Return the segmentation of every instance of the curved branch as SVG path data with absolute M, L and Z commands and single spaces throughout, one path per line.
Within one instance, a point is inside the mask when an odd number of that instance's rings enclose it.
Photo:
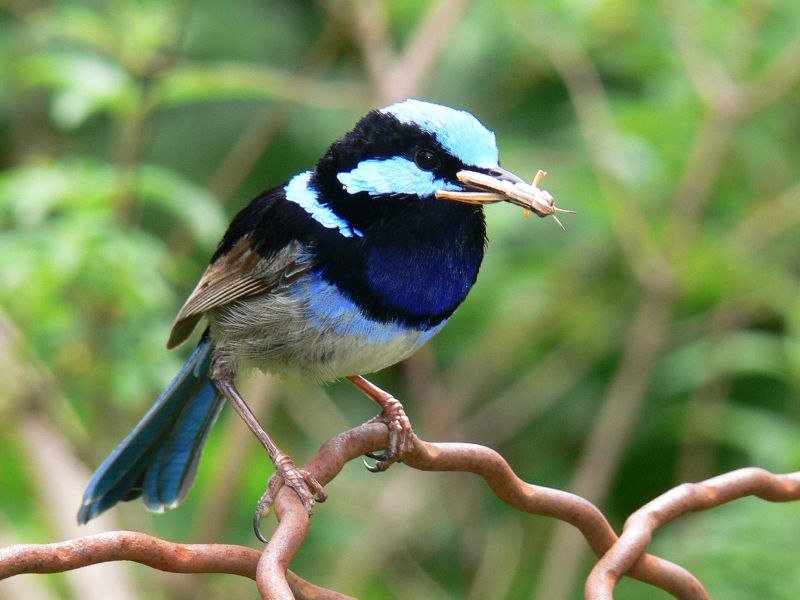
M 405 463 L 412 468 L 431 471 L 468 471 L 482 476 L 495 494 L 508 505 L 523 511 L 564 520 L 579 529 L 597 555 L 602 556 L 619 539 L 599 509 L 585 499 L 570 493 L 525 483 L 516 476 L 506 461 L 495 451 L 483 446 L 464 443 L 429 443 L 415 437 L 413 451 L 404 457 Z M 304 540 L 308 529 L 308 517 L 297 495 L 284 486 L 276 495 L 275 509 L 280 522 L 263 557 L 264 568 L 259 567 L 259 588 L 266 599 L 284 600 L 287 583 L 282 578 L 283 570 L 275 567 L 288 564 Z M 329 439 L 310 462 L 303 467 L 310 472 L 324 485 L 335 477 L 346 462 L 369 452 L 382 450 L 388 443 L 387 428 L 381 424 L 366 424 Z M 661 588 L 677 598 L 692 600 L 703 600 L 709 598 L 699 581 L 682 567 L 651 555 L 643 555 L 632 565 L 628 575 Z
M 113 531 L 62 542 L 47 544 L 21 544 L 0 549 L 0 579 L 24 573 L 57 573 L 104 562 L 126 560 L 140 563 L 158 570 L 181 573 L 226 573 L 239 575 L 255 579 L 256 566 L 260 553 L 254 549 L 236 545 L 218 544 L 177 544 L 134 531 Z
M 46 544 L 23 544 L 0 548 L 0 580 L 16 575 L 27 573 L 57 573 L 105 562 L 126 560 L 135 562 L 163 571 L 179 573 L 227 573 L 255 579 L 261 552 L 249 547 L 227 544 L 182 544 L 168 541 L 139 532 L 127 531 L 113 531 L 62 542 Z M 355 600 L 349 597 L 320 587 L 308 582 L 287 570 L 286 580 L 295 598 L 299 600 Z
M 591 600 L 611 599 L 615 584 L 625 574 L 661 588 L 677 598 L 696 600 L 709 598 L 701 584 L 691 573 L 674 564 L 644 552 L 655 530 L 687 512 L 708 509 L 747 495 L 755 495 L 771 501 L 786 501 L 800 498 L 800 472 L 787 475 L 773 475 L 761 469 L 742 469 L 696 484 L 682 484 L 646 505 L 628 519 L 622 536 L 618 538 L 599 509 L 585 499 L 570 493 L 528 484 L 517 477 L 504 459 L 495 451 L 480 445 L 461 443 L 428 443 L 415 437 L 413 450 L 405 459 L 409 467 L 431 471 L 466 471 L 481 475 L 498 498 L 515 508 L 527 512 L 560 519 L 578 528 L 600 558 L 586 585 L 586 597 Z M 348 596 L 309 583 L 286 569 L 308 533 L 309 518 L 298 497 L 285 486 L 276 495 L 275 510 L 281 522 L 263 553 L 249 547 L 221 544 L 178 544 L 137 532 L 123 531 L 111 532 L 59 543 L 18 545 L 0 549 L 0 579 L 23 573 L 54 573 L 108 561 L 130 560 L 165 571 L 188 573 L 230 573 L 255 579 L 263 598 L 286 600 L 354 600 Z M 329 439 L 305 467 L 323 484 L 330 482 L 348 461 L 370 451 L 378 451 L 388 444 L 387 428 L 381 424 L 366 424 Z
M 645 505 L 629 517 L 620 538 L 595 566 L 586 582 L 585 595 L 588 600 L 612 600 L 614 586 L 649 545 L 653 532 L 688 512 L 706 510 L 743 497 L 753 495 L 772 502 L 782 502 L 800 499 L 800 472 L 777 475 L 759 468 L 743 468 L 694 484 L 683 484 L 672 489 Z

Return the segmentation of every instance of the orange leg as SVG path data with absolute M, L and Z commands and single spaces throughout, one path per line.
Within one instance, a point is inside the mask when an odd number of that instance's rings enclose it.
M 389 430 L 389 445 L 382 455 L 369 455 L 378 460 L 374 467 L 366 467 L 370 470 L 376 472 L 385 470 L 396 461 L 402 461 L 404 455 L 413 448 L 413 433 L 410 422 L 401 403 L 390 394 L 374 385 L 360 375 L 353 375 L 346 378 L 381 407 L 381 413 L 368 422 L 378 422 L 386 424 Z

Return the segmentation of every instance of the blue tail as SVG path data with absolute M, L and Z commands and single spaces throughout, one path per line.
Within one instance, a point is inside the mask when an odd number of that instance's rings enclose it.
M 185 498 L 193 482 L 206 438 L 224 403 L 220 394 L 208 376 L 214 345 L 206 333 L 182 369 L 134 429 L 105 460 L 97 470 L 88 486 L 78 513 L 78 523 L 84 523 L 123 500 L 130 500 L 141 496 L 148 509 L 159 512 L 175 507 Z

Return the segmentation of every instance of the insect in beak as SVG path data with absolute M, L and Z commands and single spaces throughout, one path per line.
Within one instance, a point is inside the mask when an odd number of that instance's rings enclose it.
M 461 170 L 456 175 L 459 181 L 466 189 L 462 191 L 440 190 L 436 192 L 436 198 L 481 205 L 505 201 L 523 207 L 526 218 L 532 211 L 541 217 L 552 216 L 563 230 L 565 228 L 555 213 L 576 213 L 573 211 L 556 207 L 554 197 L 548 192 L 539 188 L 538 184 L 546 174 L 542 169 L 538 171 L 531 184 L 526 183 L 522 178 L 498 166 L 486 173 L 469 170 Z

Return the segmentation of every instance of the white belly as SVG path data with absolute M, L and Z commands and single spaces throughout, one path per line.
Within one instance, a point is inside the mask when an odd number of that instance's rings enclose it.
M 293 373 L 319 380 L 329 380 L 345 376 L 374 372 L 404 359 L 442 328 L 444 322 L 429 330 L 412 329 L 393 322 L 383 323 L 365 317 L 356 306 L 333 286 L 313 275 L 307 275 L 280 292 L 234 302 L 216 309 L 208 315 L 219 362 L 238 370 L 251 367 L 278 374 Z

